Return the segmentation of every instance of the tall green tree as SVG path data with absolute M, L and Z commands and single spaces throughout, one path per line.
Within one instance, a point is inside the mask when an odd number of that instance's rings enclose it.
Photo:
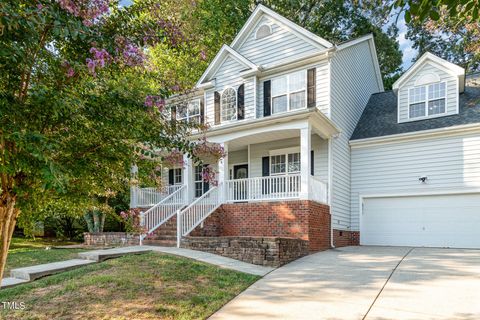
M 408 30 L 406 38 L 413 42 L 413 47 L 419 51 L 416 59 L 428 51 L 463 67 L 470 72 L 480 71 L 480 19 L 479 12 L 480 4 L 478 0 L 464 0 L 458 1 L 436 0 L 418 2 L 409 0 L 399 0 L 393 2 L 392 7 L 399 14 L 404 12 Z
M 178 24 L 167 16 L 148 16 L 156 7 L 156 1 L 143 1 L 122 9 L 107 0 L 59 0 L 55 1 L 5 0 L 0 3 L 0 277 L 2 278 L 9 245 L 18 216 L 37 212 L 53 200 L 61 201 L 77 209 L 80 215 L 92 205 L 92 198 L 123 188 L 128 181 L 130 165 L 142 161 L 159 148 L 189 150 L 191 144 L 184 139 L 187 128 L 180 124 L 173 124 L 163 112 L 164 99 L 176 89 L 163 87 L 158 79 L 163 75 L 150 61 L 149 49 L 161 44 L 170 50 L 179 50 L 179 44 L 188 39 Z

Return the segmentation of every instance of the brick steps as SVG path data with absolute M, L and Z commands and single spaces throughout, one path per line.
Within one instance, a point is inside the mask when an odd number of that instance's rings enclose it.
M 176 216 L 170 219 L 161 226 L 155 230 L 143 240 L 143 244 L 146 245 L 161 246 L 168 247 L 172 247 L 176 246 L 177 234 Z

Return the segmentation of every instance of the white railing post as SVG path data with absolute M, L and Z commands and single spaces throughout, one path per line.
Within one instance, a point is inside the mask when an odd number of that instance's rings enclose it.
M 142 210 L 139 217 L 140 218 L 139 225 L 140 223 L 140 227 L 143 229 L 145 228 L 145 214 Z M 139 242 L 140 247 L 143 243 L 144 233 L 141 233 L 139 236 L 140 244 Z
M 181 210 L 177 210 L 177 248 L 181 247 L 180 246 L 181 239 L 183 235 L 182 234 L 181 226 L 182 222 L 182 217 Z
M 310 178 L 311 158 L 310 154 L 311 152 L 311 127 L 309 123 L 308 126 L 304 128 L 300 129 L 300 162 L 301 166 L 300 171 L 301 171 L 300 176 L 301 176 L 300 181 L 300 198 L 305 200 L 309 199 L 309 182 Z
M 137 206 L 138 201 L 137 200 L 138 195 L 137 188 L 136 186 L 131 186 L 130 191 L 130 208 L 136 208 Z

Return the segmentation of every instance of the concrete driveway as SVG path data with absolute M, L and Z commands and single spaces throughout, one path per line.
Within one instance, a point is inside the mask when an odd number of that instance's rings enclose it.
M 369 319 L 449 319 L 480 319 L 480 250 L 394 247 L 347 247 L 318 253 L 308 256 L 275 270 L 253 285 L 214 314 L 211 319 Z

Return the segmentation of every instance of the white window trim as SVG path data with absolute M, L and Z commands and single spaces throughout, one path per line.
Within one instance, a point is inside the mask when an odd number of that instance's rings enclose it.
M 288 169 L 288 155 L 297 153 L 301 156 L 300 147 L 292 147 L 290 148 L 278 149 L 269 151 L 269 166 L 270 176 L 274 176 L 291 175 L 299 174 L 301 172 L 301 168 L 299 171 L 289 172 Z M 271 166 L 272 166 L 272 162 L 271 160 L 272 156 L 278 156 L 280 155 L 284 155 L 285 157 L 285 167 L 286 171 L 285 172 L 277 173 L 272 173 Z
M 282 78 L 286 76 L 287 82 L 286 86 L 287 90 L 286 94 L 276 95 L 271 94 L 270 101 L 271 110 L 271 114 L 280 114 L 292 111 L 291 110 L 290 105 L 290 95 L 304 91 L 305 93 L 305 105 L 302 107 L 294 110 L 299 110 L 306 109 L 308 103 L 307 98 L 308 74 L 306 69 L 302 69 L 284 74 L 271 78 L 270 79 L 272 87 L 271 88 L 271 93 L 273 90 L 273 80 Z M 290 75 L 296 73 L 298 73 L 303 71 L 305 80 L 305 85 L 303 89 L 298 90 L 290 92 L 289 90 L 290 84 Z M 274 112 L 273 99 L 277 97 L 284 96 L 282 95 L 287 95 L 287 110 L 280 112 Z
M 267 38 L 273 35 L 273 33 L 272 26 L 270 24 L 266 23 L 262 23 L 256 28 L 255 33 L 255 40 L 262 40 Z M 267 36 L 260 38 L 257 35 L 258 31 L 262 26 L 266 26 L 268 27 L 270 32 Z
M 173 179 L 174 184 L 172 185 L 183 185 L 183 168 L 175 168 L 173 169 L 174 175 Z M 177 183 L 176 180 L 177 175 L 176 174 L 177 170 L 179 170 L 180 174 L 181 181 Z
M 221 123 L 227 123 L 232 122 L 238 120 L 238 93 L 236 89 L 230 86 L 226 86 L 222 91 L 220 95 L 220 117 Z M 233 89 L 235 93 L 235 119 L 224 120 L 223 117 L 223 93 L 228 89 Z
M 181 121 L 186 120 L 187 124 L 188 123 L 192 120 L 191 119 L 198 117 L 199 121 L 200 124 L 201 122 L 201 103 L 200 98 L 195 99 L 184 102 L 185 104 L 186 102 L 186 106 L 187 112 L 186 117 L 179 117 L 179 114 L 177 109 L 176 115 L 176 119 L 177 121 Z M 198 114 L 190 115 L 190 111 L 189 106 L 190 103 L 198 103 L 199 111 L 199 113 Z M 180 105 L 177 102 L 176 106 Z
M 435 83 L 431 83 L 419 86 L 414 86 L 407 89 L 408 95 L 408 108 L 407 113 L 409 121 L 410 120 L 420 120 L 438 117 L 447 114 L 447 82 L 445 81 L 440 81 L 442 82 Z M 439 99 L 444 99 L 445 101 L 445 111 L 441 113 L 439 113 L 432 115 L 428 115 L 428 102 L 437 100 L 441 100 Z M 431 85 L 440 84 L 442 83 L 446 84 L 445 85 L 445 94 L 443 97 L 432 99 L 429 98 L 429 86 Z M 422 101 L 425 105 L 425 116 L 417 117 L 410 117 L 410 108 L 411 104 L 413 104 L 422 103 Z M 411 90 L 420 87 L 425 87 L 425 100 L 413 103 L 411 97 Z

